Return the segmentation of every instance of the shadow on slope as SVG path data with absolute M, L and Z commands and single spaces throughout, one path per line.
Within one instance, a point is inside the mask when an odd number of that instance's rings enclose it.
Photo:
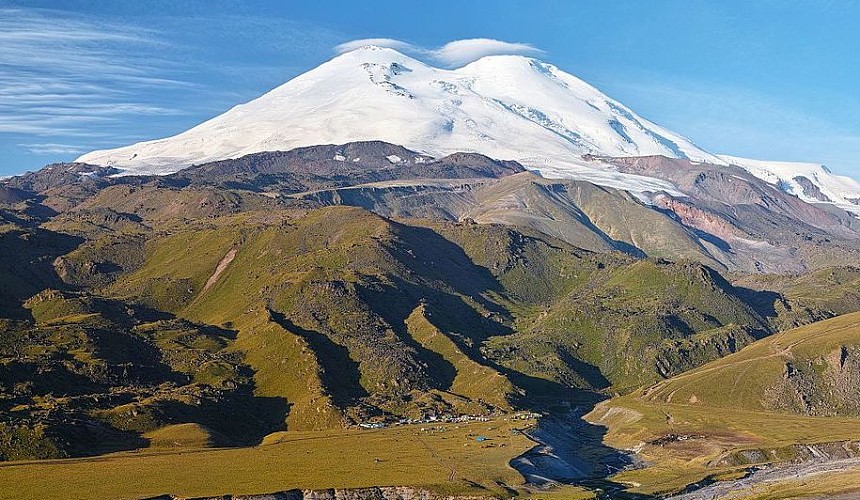
M 0 316 L 14 318 L 26 318 L 30 316 L 21 306 L 22 301 L 47 288 L 68 288 L 57 275 L 52 262 L 58 257 L 71 251 L 83 242 L 82 238 L 40 229 L 29 232 L 11 231 L 0 233 L 0 298 Z
M 284 314 L 268 309 L 271 319 L 286 330 L 302 337 L 316 354 L 319 361 L 323 368 L 321 378 L 324 386 L 331 396 L 333 403 L 339 407 L 344 408 L 356 403 L 360 399 L 369 395 L 360 384 L 361 374 L 359 370 L 359 364 L 351 358 L 347 348 L 335 343 L 324 334 L 302 328 L 291 321 Z

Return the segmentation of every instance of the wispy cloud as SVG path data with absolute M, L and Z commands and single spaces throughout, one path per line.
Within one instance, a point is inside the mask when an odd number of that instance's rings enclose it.
M 55 155 L 76 154 L 85 152 L 84 148 L 77 145 L 64 144 L 60 143 L 38 143 L 32 144 L 22 143 L 17 145 L 34 154 L 41 155 Z
M 0 132 L 45 137 L 99 137 L 105 134 L 104 127 L 142 115 L 171 115 L 177 111 L 143 101 L 147 89 L 179 87 L 186 88 L 192 84 L 170 76 L 177 69 L 175 63 L 157 56 L 162 45 L 156 32 L 137 27 L 95 20 L 62 12 L 38 9 L 0 8 L 0 106 Z M 68 147 L 58 149 L 57 144 L 48 144 L 40 150 L 45 152 L 70 151 Z M 41 148 L 28 147 L 32 152 Z
M 336 53 L 344 53 L 364 46 L 371 45 L 390 48 L 419 57 L 428 59 L 447 67 L 460 67 L 483 57 L 493 55 L 539 55 L 545 52 L 529 44 L 507 42 L 493 39 L 481 38 L 457 40 L 435 48 L 422 47 L 399 40 L 388 38 L 368 38 L 343 43 L 335 47 Z

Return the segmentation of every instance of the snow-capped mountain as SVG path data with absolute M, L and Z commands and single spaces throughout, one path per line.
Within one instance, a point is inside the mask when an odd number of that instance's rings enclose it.
M 726 155 L 719 155 L 725 162 L 741 167 L 757 177 L 777 187 L 783 191 L 792 194 L 809 203 L 829 203 L 854 213 L 860 212 L 860 182 L 852 178 L 834 174 L 823 165 L 812 163 L 768 161 L 749 159 Z
M 369 45 L 347 52 L 249 102 L 175 136 L 109 150 L 95 151 L 77 158 L 78 162 L 116 167 L 127 174 L 168 174 L 192 165 L 268 151 L 284 151 L 306 146 L 380 140 L 437 157 L 457 152 L 476 152 L 501 160 L 515 160 L 549 178 L 575 178 L 636 193 L 657 192 L 684 195 L 673 184 L 664 180 L 619 171 L 606 162 L 582 160 L 587 153 L 598 157 L 628 157 L 658 155 L 720 165 L 736 164 L 758 177 L 810 203 L 830 203 L 856 213 L 860 204 L 860 182 L 833 174 L 819 164 L 758 161 L 711 154 L 685 138 L 643 118 L 590 85 L 548 63 L 527 57 L 508 55 L 487 56 L 457 69 L 439 69 L 392 49 Z
M 499 159 L 516 160 L 548 177 L 575 177 L 634 191 L 673 190 L 664 181 L 603 170 L 581 160 L 581 156 L 589 153 L 607 156 L 661 155 L 722 164 L 723 160 L 701 149 L 683 137 L 646 120 L 583 81 L 547 63 L 523 56 L 488 56 L 455 70 L 438 69 L 389 48 L 366 46 L 337 57 L 250 102 L 243 104 L 176 136 L 83 155 L 76 161 L 117 167 L 131 173 L 169 173 L 190 165 L 263 151 L 284 150 L 319 144 L 338 144 L 363 140 L 382 140 L 435 156 L 458 152 L 477 152 Z

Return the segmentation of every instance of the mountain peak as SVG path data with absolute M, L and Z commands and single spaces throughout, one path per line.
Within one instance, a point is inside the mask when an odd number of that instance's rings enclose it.
M 376 63 L 391 62 L 409 62 L 415 64 L 426 65 L 426 64 L 394 48 L 371 44 L 363 45 L 342 53 L 322 65 L 343 62 L 372 62 Z
M 724 163 L 682 137 L 644 119 L 590 85 L 548 63 L 524 55 L 488 55 L 457 69 L 440 69 L 424 63 L 393 48 L 370 44 L 346 52 L 264 95 L 174 137 L 83 155 L 79 161 L 122 168 L 130 173 L 169 173 L 191 165 L 265 151 L 288 150 L 305 146 L 380 140 L 439 157 L 456 152 L 475 152 L 503 160 L 515 160 L 547 177 L 572 177 L 636 191 L 665 191 L 665 183 L 629 179 L 619 173 L 595 172 L 595 164 L 583 160 L 582 155 L 621 156 L 657 155 L 718 163 Z

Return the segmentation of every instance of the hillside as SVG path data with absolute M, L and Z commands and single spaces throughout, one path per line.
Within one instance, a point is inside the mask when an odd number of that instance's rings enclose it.
M 238 355 L 225 349 L 231 342 L 230 332 L 181 320 L 157 311 L 79 293 L 45 290 L 24 303 L 33 320 L 2 320 L 3 337 L 0 346 L 0 407 L 3 415 L 0 457 L 4 460 L 89 455 L 148 446 L 143 434 L 173 423 L 199 423 L 216 446 L 257 443 L 265 434 L 282 428 L 282 419 L 275 417 L 284 405 L 254 396 L 249 370 Z
M 424 318 L 453 339 L 458 349 L 494 371 L 515 370 L 513 380 L 524 375 L 582 389 L 604 388 L 607 383 L 588 378 L 588 368 L 560 367 L 558 373 L 548 372 L 541 362 L 528 362 L 536 325 L 558 334 L 554 349 L 565 349 L 573 358 L 600 365 L 604 355 L 585 357 L 576 350 L 590 339 L 569 335 L 576 316 L 564 303 L 585 304 L 589 297 L 606 297 L 606 303 L 594 305 L 616 321 L 584 328 L 582 335 L 608 338 L 619 334 L 616 322 L 634 319 L 631 328 L 647 330 L 652 322 L 665 325 L 654 337 L 633 336 L 653 348 L 653 353 L 638 355 L 639 361 L 617 372 L 604 367 L 611 380 L 652 380 L 659 375 L 657 356 L 679 356 L 678 366 L 691 366 L 733 347 L 703 347 L 713 342 L 741 345 L 769 332 L 764 320 L 737 298 L 729 285 L 698 265 L 636 264 L 628 258 L 602 257 L 496 226 L 449 224 L 420 227 L 391 222 L 357 209 L 335 208 L 311 212 L 301 217 L 253 214 L 215 220 L 203 226 L 149 242 L 148 259 L 140 269 L 121 278 L 105 292 L 214 325 L 243 325 L 261 315 L 295 333 L 330 339 L 356 366 L 354 388 L 338 377 L 341 405 L 357 397 L 378 403 L 383 411 L 393 411 L 383 399 L 415 390 L 448 390 L 448 363 L 433 358 L 405 327 L 418 309 L 436 312 Z M 617 287 L 631 278 L 628 272 L 666 293 L 665 305 L 646 305 L 644 310 L 628 309 L 643 291 Z M 705 335 L 691 344 L 662 344 L 663 339 L 684 339 L 692 334 L 731 326 L 727 330 Z M 674 303 L 685 303 L 693 315 L 677 317 L 669 307 Z M 213 270 L 228 257 L 229 261 L 213 281 Z M 604 354 L 612 360 L 627 356 L 622 352 Z M 556 310 L 563 316 L 546 316 L 547 310 Z M 705 352 L 687 352 L 700 344 Z M 501 401 L 486 394 L 483 401 Z M 698 302 L 705 295 L 715 299 Z M 634 344 L 631 353 L 643 346 Z
M 591 422 L 606 427 L 606 442 L 618 448 L 633 449 L 648 464 L 645 468 L 619 473 L 612 480 L 640 484 L 634 490 L 646 492 L 674 492 L 706 478 L 699 486 L 706 485 L 714 480 L 743 478 L 751 473 L 750 465 L 775 462 L 777 469 L 790 462 L 827 464 L 831 461 L 857 457 L 860 453 L 857 444 L 860 440 L 860 402 L 856 393 L 860 347 L 860 313 L 852 313 L 772 335 L 734 353 L 625 396 L 617 397 L 600 404 L 586 418 Z M 832 492 L 851 486 L 834 476 Z
M 367 422 L 468 414 L 497 414 L 551 400 L 627 392 L 731 353 L 783 327 L 815 321 L 855 307 L 853 290 L 840 274 L 734 275 L 735 287 L 716 271 L 744 256 L 716 246 L 700 227 L 672 211 L 655 209 L 629 193 L 580 181 L 543 179 L 515 164 L 468 153 L 432 158 L 380 141 L 261 154 L 202 165 L 163 177 L 110 176 L 111 172 L 80 164 L 56 165 L 8 181 L 4 245 L 3 315 L 11 320 L 10 354 L 37 340 L 57 345 L 28 361 L 32 370 L 48 372 L 62 367 L 99 382 L 68 403 L 66 389 L 47 384 L 20 391 L 21 371 L 3 383 L 10 405 L 22 410 L 7 422 L 54 451 L 31 452 L 48 456 L 84 453 L 62 427 L 76 418 L 121 434 L 117 447 L 136 447 L 194 424 L 196 443 L 253 442 L 260 434 L 240 436 L 194 414 L 214 398 L 223 401 L 223 411 L 268 404 L 260 429 L 327 429 Z M 92 338 L 90 322 L 98 317 L 107 347 L 130 337 L 151 347 L 150 362 L 174 358 L 158 340 L 142 335 L 153 321 L 179 321 L 191 346 L 197 331 L 220 332 L 216 351 L 193 354 L 216 361 L 215 378 L 201 382 L 174 374 L 176 389 L 155 389 L 160 380 L 93 379 L 87 370 L 112 370 L 117 361 L 95 348 L 53 336 L 56 326 L 38 320 L 27 300 L 48 288 L 53 301 L 116 304 L 107 309 L 84 308 L 65 329 L 76 339 Z M 122 405 L 100 395 L 119 388 L 138 399 L 133 412 L 148 415 L 145 425 L 126 415 Z M 753 219 L 736 220 L 723 213 L 722 228 L 734 235 L 754 230 Z M 82 349 L 98 362 L 91 366 L 62 361 Z M 191 410 L 165 411 L 163 401 L 186 401 L 195 394 Z M 802 206 L 788 200 L 776 206 L 781 217 L 817 213 L 778 208 Z M 41 397 L 61 397 L 53 415 L 41 413 Z M 25 456 L 39 445 L 19 444 L 16 449 Z M 769 192 L 750 177 L 751 193 Z M 148 315 L 120 314 L 122 306 Z
M 666 402 L 678 401 L 693 405 L 754 410 L 781 411 L 806 415 L 835 416 L 860 416 L 860 397 L 856 390 L 860 375 L 860 315 L 853 313 L 773 335 L 738 352 L 648 388 L 642 395 L 643 401 Z
M 860 224 L 850 213 L 819 204 L 810 204 L 737 167 L 655 156 L 618 158 L 587 156 L 582 160 L 594 165 L 607 165 L 631 175 L 660 179 L 670 184 L 646 195 L 580 180 L 543 178 L 512 161 L 498 161 L 476 153 L 456 153 L 437 158 L 378 140 L 335 145 L 311 146 L 287 151 L 255 153 L 239 158 L 201 164 L 164 176 L 115 176 L 115 169 L 78 164 L 56 165 L 5 181 L 7 188 L 27 195 L 15 204 L 43 217 L 74 217 L 85 208 L 134 214 L 152 222 L 183 216 L 190 219 L 248 210 L 303 205 L 344 205 L 361 207 L 383 216 L 503 224 L 543 234 L 595 252 L 621 251 L 637 257 L 694 260 L 724 272 L 784 274 L 799 274 L 828 267 L 854 265 L 860 257 Z
M 118 434 L 114 446 L 121 449 L 161 441 L 159 429 L 184 424 L 202 425 L 198 443 L 252 443 L 263 434 L 239 433 L 216 418 L 219 411 L 236 412 L 256 405 L 261 431 L 336 428 L 371 421 L 500 413 L 533 406 L 548 398 L 580 397 L 582 392 L 626 391 L 729 353 L 772 331 L 767 319 L 747 304 L 742 294 L 712 270 L 699 264 L 636 259 L 621 253 L 597 254 L 542 235 L 491 224 L 390 220 L 358 208 L 291 205 L 249 192 L 213 192 L 238 202 L 210 204 L 208 188 L 183 189 L 120 185 L 107 188 L 79 209 L 53 217 L 38 231 L 53 239 L 73 232 L 75 244 L 45 259 L 37 254 L 23 254 L 14 271 L 22 276 L 41 268 L 45 284 L 33 283 L 34 300 L 25 293 L 9 297 L 9 310 L 7 363 L 34 342 L 46 347 L 28 354 L 26 368 L 4 372 L 3 387 L 10 414 L 7 423 L 33 437 L 10 448 L 11 456 L 61 456 L 95 452 L 98 448 L 82 449 L 64 426 L 79 420 Z M 21 386 L 28 373 L 50 373 L 68 369 L 87 380 L 75 392 L 55 382 Z M 135 379 L 125 364 L 165 366 L 146 380 Z M 139 344 L 148 358 L 113 358 L 111 353 Z M 123 400 L 104 396 L 117 390 L 129 395 Z M 254 210 L 256 203 L 278 203 L 265 211 Z M 122 190 L 124 196 L 106 198 L 111 190 Z M 118 211 L 100 207 L 108 199 Z M 60 289 L 36 295 L 40 287 Z
M 757 291 L 757 307 L 761 309 L 771 309 L 777 312 L 779 319 L 775 326 L 781 330 L 860 310 L 860 267 L 850 266 L 828 267 L 813 272 L 797 275 L 751 275 L 737 276 L 733 281 L 735 285 Z M 766 290 L 774 292 L 770 294 L 760 292 Z
M 265 153 L 204 164 L 164 176 L 115 176 L 113 171 L 82 164 L 56 165 L 7 181 L 0 209 L 0 248 L 4 255 L 0 285 L 0 458 L 7 460 L 82 457 L 120 451 L 153 454 L 236 446 L 255 457 L 257 446 L 311 432 L 321 439 L 362 427 L 390 427 L 397 436 L 401 425 L 504 418 L 519 410 L 547 412 L 548 436 L 573 436 L 558 448 L 573 457 L 579 482 L 635 462 L 621 449 L 634 448 L 654 466 L 610 478 L 618 492 L 629 477 L 645 492 L 673 491 L 713 474 L 731 473 L 762 456 L 805 458 L 799 443 L 829 443 L 856 438 L 856 345 L 803 343 L 790 352 L 773 347 L 795 333 L 776 332 L 856 310 L 856 225 L 850 217 L 805 203 L 736 168 L 664 158 L 612 159 L 618 167 L 665 177 L 696 196 L 661 193 L 648 200 L 624 191 L 579 180 L 543 178 L 515 163 L 466 152 L 436 158 L 392 144 L 372 141 Z M 839 433 L 815 428 L 825 417 L 841 423 Z M 730 382 L 743 402 L 720 398 Z M 779 434 L 765 424 L 776 421 L 797 431 Z M 450 480 L 458 491 L 474 491 L 473 487 Z M 545 460 L 538 449 L 522 460 Z M 752 356 L 749 363 L 719 365 Z

